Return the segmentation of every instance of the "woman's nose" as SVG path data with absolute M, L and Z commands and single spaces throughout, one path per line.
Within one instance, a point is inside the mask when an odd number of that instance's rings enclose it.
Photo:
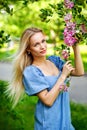
M 41 48 L 44 48 L 44 44 L 42 42 L 40 45 Z

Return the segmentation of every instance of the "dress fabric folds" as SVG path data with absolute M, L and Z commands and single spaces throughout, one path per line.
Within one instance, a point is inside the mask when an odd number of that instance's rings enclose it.
M 39 99 L 36 105 L 35 114 L 35 119 L 34 130 L 75 130 L 71 122 L 70 104 L 69 99 L 69 92 L 67 91 L 63 91 L 65 92 L 60 93 L 51 107 L 44 105 Z M 60 72 L 59 73 L 57 76 L 45 76 L 39 68 L 33 65 L 26 67 L 23 73 L 23 81 L 25 89 L 25 92 L 30 96 L 35 95 L 45 89 L 48 89 L 46 90 L 50 91 L 57 81 L 61 74 L 62 69 L 64 64 L 64 61 L 59 58 L 61 57 L 55 56 L 51 56 L 46 60 L 51 60 L 49 61 L 53 62 Z M 65 84 L 67 81 L 68 80 L 65 80 Z

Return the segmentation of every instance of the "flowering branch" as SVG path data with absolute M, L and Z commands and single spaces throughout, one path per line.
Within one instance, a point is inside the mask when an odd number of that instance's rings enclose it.
M 72 46 L 78 42 L 78 41 L 82 41 L 84 37 L 85 40 L 85 36 L 87 39 L 87 30 L 86 26 L 87 22 L 83 16 L 84 21 L 82 21 L 82 17 L 80 21 L 81 22 L 76 21 L 77 18 L 81 11 L 81 9 L 82 8 L 78 7 L 79 13 L 78 12 L 76 17 L 75 14 L 74 14 L 76 10 L 77 4 L 72 1 L 68 0 L 64 0 L 64 9 L 63 7 L 64 14 L 64 18 L 65 26 L 63 34 L 64 42 L 65 45 L 68 46 Z M 62 47 L 59 52 L 59 53 L 63 58 L 64 60 L 68 60 L 68 59 L 70 55 L 70 51 L 68 47 Z
M 72 19 L 72 14 L 68 13 L 64 16 L 64 19 L 66 26 L 64 30 L 64 41 L 66 45 L 70 46 L 74 45 L 77 41 L 76 32 L 76 23 L 71 21 Z M 64 4 L 65 8 L 69 10 L 73 8 L 74 6 L 74 2 L 72 2 L 69 0 L 64 0 Z
M 66 13 L 64 17 L 65 25 L 66 25 L 64 29 L 64 34 L 63 32 L 64 36 L 64 41 L 66 45 L 71 46 L 75 44 L 79 41 L 82 41 L 85 36 L 85 33 L 87 37 L 87 29 L 85 23 L 84 25 L 85 20 L 83 21 L 81 20 L 80 22 L 76 22 L 76 19 L 78 16 L 78 14 L 76 18 L 76 16 L 75 17 L 74 10 L 76 10 L 76 5 L 74 4 L 75 3 L 69 0 L 64 0 L 64 5 L 65 9 L 67 9 Z M 81 8 L 79 8 L 79 14 L 81 12 Z M 68 14 L 67 12 L 68 10 Z
M 63 32 L 63 38 L 64 42 L 60 47 L 56 47 L 56 49 L 55 50 L 59 52 L 59 54 L 62 58 L 63 60 L 67 61 L 69 59 L 70 55 L 70 49 L 69 47 L 74 45 L 78 43 L 77 42 L 81 41 L 85 41 L 86 42 L 82 42 L 87 44 L 87 18 L 85 18 L 85 17 L 82 13 L 82 7 L 80 6 L 86 5 L 86 0 L 85 0 L 82 2 L 78 0 L 63 0 L 65 1 L 60 3 L 54 4 L 49 4 L 49 8 L 42 9 L 41 12 L 40 16 L 43 22 L 44 21 L 49 22 L 51 20 L 54 13 L 57 13 L 58 15 L 57 21 L 64 17 L 63 22 L 63 23 L 65 26 Z M 70 82 L 70 77 L 68 77 L 66 83 L 67 81 L 67 86 L 69 86 Z
M 66 14 L 66 16 L 64 18 L 66 25 L 66 26 L 64 30 L 64 42 L 69 46 L 70 46 L 74 45 L 77 41 L 77 39 L 75 35 L 76 35 L 76 23 L 74 22 L 69 21 L 72 19 L 72 15 L 70 14 Z

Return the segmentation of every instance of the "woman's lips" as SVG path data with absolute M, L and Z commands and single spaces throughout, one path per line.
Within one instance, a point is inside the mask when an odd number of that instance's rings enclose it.
M 39 53 L 43 54 L 46 53 L 46 50 L 44 50 Z

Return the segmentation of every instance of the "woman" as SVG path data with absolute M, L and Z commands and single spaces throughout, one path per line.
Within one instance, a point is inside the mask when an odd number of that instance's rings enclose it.
M 9 87 L 10 92 L 10 96 L 13 97 L 14 103 L 15 106 L 21 96 L 23 89 L 29 95 L 34 95 L 38 96 L 38 102 L 36 106 L 35 117 L 35 125 L 34 129 L 37 130 L 74 130 L 74 128 L 71 123 L 69 97 L 68 91 L 64 91 L 65 87 L 65 85 L 67 82 L 67 76 L 69 75 L 80 76 L 84 74 L 84 71 L 82 62 L 81 58 L 78 44 L 72 46 L 74 52 L 75 62 L 75 69 L 68 60 L 65 64 L 60 58 L 60 57 L 55 56 L 51 56 L 46 59 L 47 45 L 46 41 L 45 36 L 41 29 L 35 28 L 27 28 L 23 33 L 21 37 L 19 51 L 15 61 L 14 75 L 12 84 L 10 88 Z

